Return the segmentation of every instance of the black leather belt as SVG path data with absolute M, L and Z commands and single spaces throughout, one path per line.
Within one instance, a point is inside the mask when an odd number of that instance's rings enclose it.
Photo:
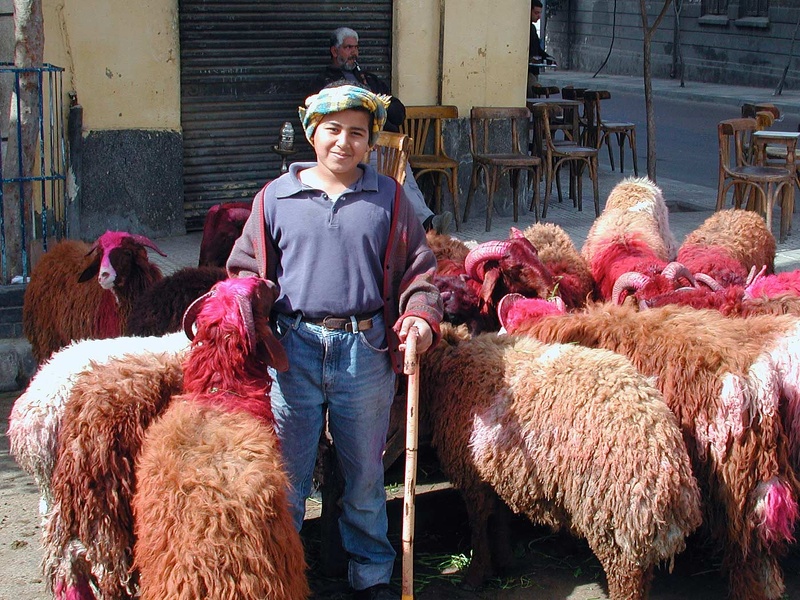
M 352 334 L 353 330 L 353 323 L 351 317 L 343 317 L 328 316 L 319 318 L 302 317 L 301 321 L 324 327 L 330 330 L 342 330 Z M 373 319 L 378 315 L 380 311 L 376 311 L 371 313 L 355 315 L 355 318 L 358 331 L 367 330 L 373 328 Z

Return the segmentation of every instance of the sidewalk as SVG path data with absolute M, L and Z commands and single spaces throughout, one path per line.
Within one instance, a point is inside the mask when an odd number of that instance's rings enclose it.
M 728 105 L 739 107 L 745 103 L 771 103 L 781 109 L 782 113 L 796 118 L 800 116 L 800 90 L 783 89 L 781 95 L 773 96 L 773 89 L 685 81 L 685 87 L 681 88 L 679 79 L 652 79 L 653 94 L 655 98 L 666 97 L 693 102 L 704 102 Z M 595 77 L 589 72 L 555 70 L 540 75 L 540 82 L 544 85 L 553 85 L 561 87 L 568 85 L 591 89 L 603 89 L 612 92 L 624 92 L 644 94 L 644 84 L 642 76 L 605 75 L 602 72 Z
M 656 97 L 672 97 L 694 102 L 723 103 L 738 106 L 745 102 L 775 103 L 785 115 L 800 119 L 800 91 L 786 90 L 779 96 L 772 96 L 772 90 L 755 88 L 686 82 L 686 88 L 680 88 L 678 80 L 653 80 L 653 90 Z M 709 178 L 709 186 L 693 185 L 659 176 L 658 181 L 670 210 L 670 227 L 679 243 L 714 212 L 716 200 L 716 165 L 713 177 Z M 521 200 L 519 222 L 515 223 L 510 214 L 494 214 L 490 233 L 485 231 L 485 211 L 479 201 L 461 230 L 451 234 L 471 245 L 495 239 L 506 239 L 511 226 L 523 229 L 535 222 L 533 213 L 527 211 L 529 199 Z M 554 186 L 546 221 L 559 225 L 568 233 L 577 248 L 581 248 L 594 218 L 591 185 L 584 185 L 583 211 L 579 213 L 568 198 L 559 204 Z M 591 72 L 557 71 L 541 77 L 543 83 L 602 89 L 614 92 L 643 93 L 642 78 L 622 76 L 599 75 L 594 79 Z M 32 362 L 29 345 L 25 339 L 0 339 L 0 391 L 17 390 L 19 380 L 32 375 Z M 154 240 L 167 257 L 151 253 L 151 260 L 161 268 L 165 275 L 185 266 L 197 266 L 202 232 L 192 232 L 185 235 Z M 800 269 L 800 225 L 796 225 L 795 233 L 777 247 L 776 271 Z M 599 171 L 599 193 L 601 209 L 611 189 L 626 176 L 632 176 L 632 172 L 611 171 L 607 160 L 601 160 Z M 780 211 L 776 211 L 773 231 L 778 231 Z M 467 197 L 464 189 L 462 204 Z M 643 167 L 639 175 L 645 175 Z

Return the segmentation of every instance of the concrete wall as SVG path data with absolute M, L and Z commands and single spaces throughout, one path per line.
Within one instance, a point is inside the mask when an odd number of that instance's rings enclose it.
M 395 91 L 405 104 L 455 104 L 461 115 L 467 115 L 471 106 L 519 106 L 524 105 L 527 67 L 529 4 L 516 0 L 497 0 L 493 2 L 482 0 L 398 0 L 395 11 L 394 68 Z
M 684 0 L 678 21 L 671 6 L 655 35 L 652 47 L 653 76 L 664 79 L 675 74 L 673 54 L 676 50 L 676 22 L 680 23 L 680 44 L 685 66 L 685 80 L 759 87 L 776 87 L 788 60 L 792 38 L 800 9 L 795 0 L 771 0 L 768 17 L 764 18 L 738 18 L 738 2 L 731 0 L 726 16 L 702 16 L 700 0 Z M 548 20 L 546 38 L 547 51 L 555 55 L 562 67 L 591 72 L 599 69 L 608 54 L 614 32 L 613 48 L 603 72 L 609 74 L 642 75 L 642 27 L 638 0 L 617 0 L 615 13 L 615 0 L 573 0 L 573 11 L 562 10 Z M 790 90 L 800 87 L 800 40 L 798 40 L 786 85 Z M 650 24 L 654 21 L 662 2 L 648 2 Z
M 83 109 L 80 132 L 86 142 L 80 145 L 81 157 L 71 156 L 71 165 L 80 165 L 80 173 L 71 168 L 70 208 L 78 213 L 76 236 L 90 241 L 108 229 L 127 230 L 153 237 L 173 235 L 184 232 L 182 184 L 182 141 L 180 133 L 180 80 L 178 43 L 177 4 L 174 0 L 153 0 L 134 2 L 123 0 L 43 0 L 45 30 L 45 61 L 65 68 L 64 94 L 73 93 Z

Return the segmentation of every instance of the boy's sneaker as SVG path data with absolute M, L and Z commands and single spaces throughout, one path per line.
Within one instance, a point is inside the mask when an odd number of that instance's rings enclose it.
M 400 596 L 392 591 L 387 584 L 378 584 L 365 589 L 355 591 L 354 596 L 354 600 L 399 600 Z

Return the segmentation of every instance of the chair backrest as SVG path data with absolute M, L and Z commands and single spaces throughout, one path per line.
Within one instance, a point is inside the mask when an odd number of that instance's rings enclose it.
M 444 149 L 443 136 L 443 125 L 442 120 L 458 118 L 458 107 L 453 105 L 431 105 L 421 106 L 406 106 L 406 113 L 405 120 L 401 128 L 401 132 L 407 134 L 411 139 L 410 154 L 416 156 L 424 155 L 428 142 L 429 134 L 433 125 L 433 156 L 447 156 Z
M 550 125 L 550 108 L 547 104 L 541 103 L 534 103 L 529 106 L 533 116 L 533 141 L 532 141 L 534 153 L 544 158 L 546 149 L 552 151 L 554 148 L 552 132 Z
M 719 121 L 718 128 L 720 169 L 730 174 L 730 168 L 743 166 L 751 164 L 750 149 L 752 145 L 751 140 L 753 132 L 758 131 L 758 124 L 755 118 L 741 118 Z
M 525 107 L 473 107 L 470 112 L 470 150 L 473 156 L 479 154 L 491 154 L 490 147 L 490 142 L 499 139 L 499 135 L 490 136 L 490 131 L 498 129 L 495 126 L 497 121 L 510 121 L 511 135 L 510 145 L 506 143 L 503 152 L 508 152 L 510 147 L 510 153 L 522 153 L 521 139 L 527 140 L 527 129 L 530 118 L 530 111 Z M 525 137 L 520 136 L 520 127 L 522 123 L 527 128 Z
M 744 103 L 741 107 L 741 116 L 744 118 L 756 118 L 758 113 L 763 111 L 768 112 L 773 116 L 773 120 L 780 120 L 781 116 L 780 109 L 773 104 L 769 103 Z
M 405 181 L 407 164 L 410 151 L 411 141 L 408 135 L 400 133 L 381 131 L 375 144 L 371 150 L 376 156 L 376 167 L 379 173 L 391 176 L 402 185 Z M 371 152 L 367 152 L 364 161 L 369 162 Z
M 597 147 L 600 139 L 599 130 L 602 126 L 601 105 L 601 101 L 612 98 L 610 92 L 606 90 L 586 90 L 584 93 L 584 115 L 586 120 L 587 136 L 587 145 Z

